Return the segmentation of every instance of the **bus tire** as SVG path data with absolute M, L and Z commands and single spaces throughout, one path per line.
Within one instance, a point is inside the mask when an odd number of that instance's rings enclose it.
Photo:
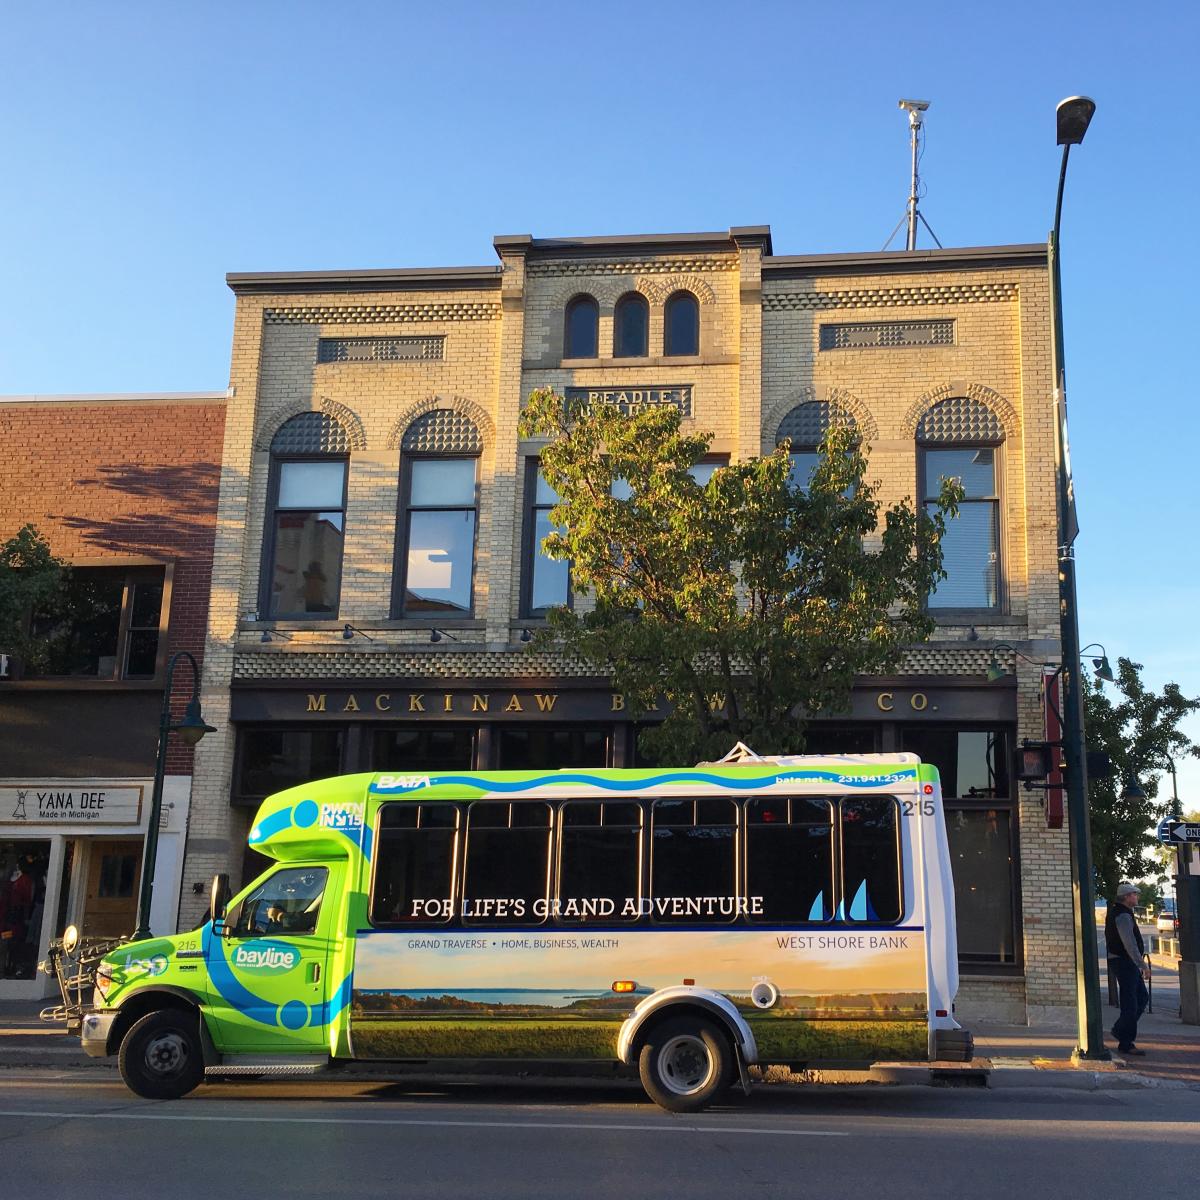
M 733 1052 L 726 1034 L 713 1022 L 702 1017 L 687 1015 L 663 1021 L 650 1030 L 639 1054 L 639 1074 L 644 1089 L 651 1100 L 668 1111 L 682 1113 L 699 1111 L 729 1090 L 735 1071 Z
M 147 1099 L 177 1099 L 191 1092 L 204 1078 L 203 1048 L 199 1039 L 199 1013 L 179 1008 L 168 1008 L 153 1012 L 139 1019 L 129 1030 L 121 1042 L 118 1063 L 122 1078 L 132 1092 Z

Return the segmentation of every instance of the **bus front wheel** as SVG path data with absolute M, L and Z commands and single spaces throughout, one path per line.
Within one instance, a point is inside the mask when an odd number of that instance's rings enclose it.
M 199 1015 L 176 1007 L 153 1012 L 143 1017 L 132 1026 L 122 1041 L 119 1053 L 119 1068 L 124 1082 L 137 1095 L 151 1099 L 177 1099 L 189 1093 L 202 1081 L 204 1074 L 203 1050 L 199 1035 Z
M 664 1021 L 649 1032 L 639 1054 L 639 1073 L 644 1090 L 653 1101 L 668 1111 L 684 1113 L 699 1111 L 728 1089 L 735 1069 L 732 1049 L 723 1031 L 712 1022 L 701 1017 L 682 1016 Z

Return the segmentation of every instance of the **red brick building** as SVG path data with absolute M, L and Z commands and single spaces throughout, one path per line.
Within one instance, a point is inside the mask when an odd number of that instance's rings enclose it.
M 154 770 L 162 693 L 170 656 L 185 649 L 200 658 L 204 645 L 225 415 L 225 392 L 153 396 L 0 397 L 0 441 L 5 449 L 5 469 L 0 475 L 0 544 L 30 522 L 71 569 L 59 611 L 29 614 L 33 631 L 46 649 L 43 663 L 23 663 L 0 645 L 0 923 L 9 933 L 0 956 L 0 998 L 40 995 L 44 986 L 31 969 L 62 926 L 73 921 L 87 934 L 102 936 L 132 932 Z M 168 758 L 151 924 L 154 931 L 174 931 L 178 912 L 183 848 L 191 795 L 192 751 L 173 738 Z M 191 672 L 181 662 L 173 683 L 176 713 L 191 694 Z

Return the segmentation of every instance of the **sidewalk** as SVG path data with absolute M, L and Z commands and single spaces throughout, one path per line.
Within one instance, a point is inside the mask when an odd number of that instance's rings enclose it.
M 1095 1088 L 1148 1086 L 1200 1088 L 1200 1026 L 1182 1025 L 1178 1013 L 1178 974 L 1172 959 L 1155 958 L 1152 993 L 1153 1012 L 1144 1014 L 1139 1024 L 1138 1047 L 1146 1051 L 1146 1058 L 1125 1059 L 1116 1054 L 1109 1030 L 1118 1011 L 1107 1003 L 1107 974 L 1101 961 L 1101 990 L 1105 1040 L 1113 1055 L 1112 1062 L 1092 1062 L 1075 1067 L 1070 1058 L 1078 1038 L 1074 1029 L 1028 1026 L 974 1025 L 976 1059 L 970 1064 L 946 1064 L 944 1069 L 933 1067 L 932 1078 L 941 1083 L 957 1076 L 973 1076 L 991 1086 L 1058 1086 Z M 39 1067 L 68 1071 L 79 1069 L 115 1069 L 115 1059 L 91 1059 L 82 1053 L 77 1036 L 67 1036 L 60 1027 L 41 1022 L 38 1011 L 53 1001 L 0 1001 L 0 1068 Z M 830 1082 L 929 1082 L 932 1072 L 924 1065 L 898 1064 L 868 1072 L 826 1073 Z

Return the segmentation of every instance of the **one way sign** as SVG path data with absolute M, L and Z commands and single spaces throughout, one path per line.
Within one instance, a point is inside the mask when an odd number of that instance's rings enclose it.
M 1168 844 L 1188 844 L 1195 843 L 1200 844 L 1200 823 L 1194 822 L 1185 822 L 1169 818 L 1164 818 L 1157 827 L 1157 836 L 1159 841 Z

